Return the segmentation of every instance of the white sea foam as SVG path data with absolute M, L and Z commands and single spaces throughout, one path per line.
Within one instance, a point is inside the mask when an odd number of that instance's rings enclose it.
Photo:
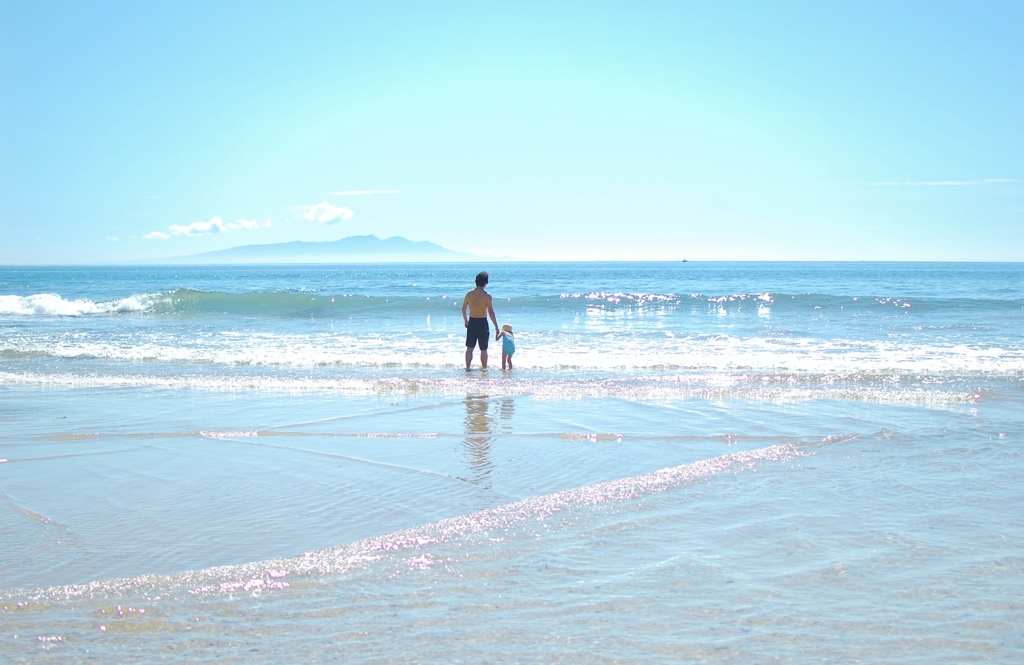
M 981 399 L 982 393 L 957 383 L 936 385 L 925 380 L 894 376 L 880 376 L 708 373 L 631 376 L 627 378 L 541 377 L 527 378 L 524 373 L 514 378 L 469 376 L 443 377 L 420 375 L 397 377 L 354 376 L 322 377 L 289 377 L 262 375 L 244 375 L 176 374 L 172 375 L 0 372 L 0 385 L 27 385 L 81 388 L 150 388 L 172 390 L 184 389 L 233 392 L 256 391 L 282 393 L 337 393 L 347 395 L 423 395 L 460 396 L 478 394 L 484 389 L 490 397 L 510 397 L 525 395 L 541 400 L 572 400 L 607 397 L 635 400 L 674 401 L 688 399 L 747 399 L 778 402 L 832 400 L 937 406 L 972 403 Z M 203 436 L 255 436 L 253 432 L 203 432 Z
M 748 337 L 725 335 L 683 335 L 669 331 L 658 334 L 585 334 L 554 332 L 517 339 L 516 367 L 521 369 L 571 371 L 696 371 L 834 374 L 993 375 L 1013 376 L 1024 373 L 1024 348 L 960 343 L 878 340 Z M 404 334 L 350 333 L 283 334 L 226 330 L 184 336 L 168 329 L 124 334 L 41 334 L 14 331 L 0 341 L 0 357 L 87 358 L 113 361 L 191 363 L 238 366 L 288 367 L 417 368 L 454 369 L 462 365 L 461 338 L 443 331 L 417 331 Z
M 153 296 L 142 294 L 120 299 L 98 302 L 86 299 L 67 300 L 55 293 L 42 293 L 28 296 L 0 295 L 0 315 L 13 316 L 74 316 L 139 312 L 150 309 L 154 302 Z

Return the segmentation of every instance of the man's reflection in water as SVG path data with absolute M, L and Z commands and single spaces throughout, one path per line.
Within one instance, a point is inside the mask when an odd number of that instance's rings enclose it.
M 493 466 L 491 459 L 491 449 L 494 442 L 494 418 L 490 412 L 491 403 L 486 395 L 470 395 L 465 398 L 466 414 L 464 424 L 465 434 L 464 445 L 469 458 L 469 466 L 472 473 L 472 480 L 479 488 L 489 490 L 491 485 L 489 476 Z

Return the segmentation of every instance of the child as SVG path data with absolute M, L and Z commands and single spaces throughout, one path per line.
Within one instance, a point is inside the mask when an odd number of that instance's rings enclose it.
M 502 349 L 502 370 L 512 369 L 512 357 L 515 351 L 514 333 L 511 325 L 506 324 L 502 326 L 501 331 L 496 334 L 496 341 L 501 338 L 503 342 Z

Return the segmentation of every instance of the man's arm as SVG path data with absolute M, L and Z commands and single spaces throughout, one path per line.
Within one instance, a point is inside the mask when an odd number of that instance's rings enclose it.
M 468 328 L 468 323 L 467 312 L 468 304 L 469 306 L 468 299 L 469 293 L 467 293 L 467 297 L 464 297 L 464 300 L 462 308 L 462 313 L 464 320 L 464 327 Z
M 495 327 L 496 331 L 501 331 L 496 320 L 496 316 L 493 307 L 493 299 L 489 294 L 487 304 L 488 312 L 489 316 Z

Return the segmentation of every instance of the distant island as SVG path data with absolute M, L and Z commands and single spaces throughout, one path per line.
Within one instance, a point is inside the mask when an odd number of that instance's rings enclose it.
M 268 244 L 248 245 L 191 255 L 152 260 L 146 263 L 177 264 L 242 264 L 265 263 L 342 263 L 365 262 L 454 262 L 477 261 L 485 257 L 454 251 L 427 241 L 412 241 L 400 236 L 381 239 L 373 235 L 347 237 L 334 241 L 312 242 L 298 241 Z

